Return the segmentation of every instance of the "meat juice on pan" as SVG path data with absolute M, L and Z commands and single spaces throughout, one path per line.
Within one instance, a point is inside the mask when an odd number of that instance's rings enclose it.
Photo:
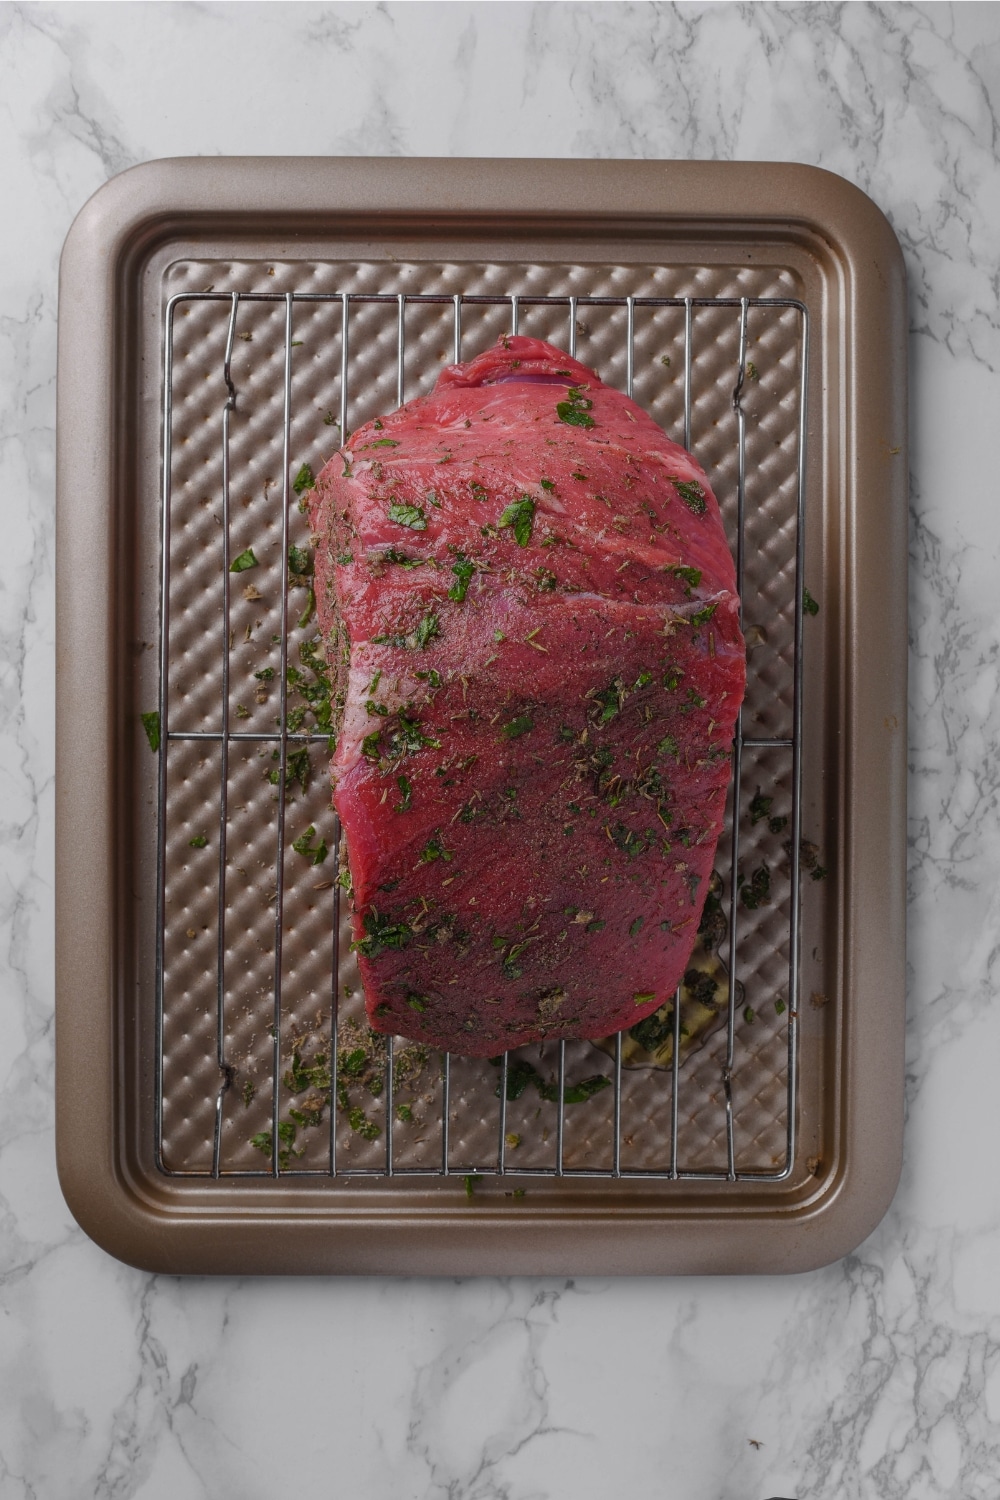
M 349 861 L 354 941 L 372 1027 L 473 1057 L 552 1038 L 599 1038 L 641 1021 L 674 993 L 694 944 L 723 819 L 734 725 L 746 682 L 734 567 L 715 498 L 702 468 L 631 400 L 551 344 L 512 335 L 466 364 L 445 368 L 432 393 L 360 428 L 323 470 L 311 495 L 318 614 L 334 679 L 338 737 L 331 775 Z

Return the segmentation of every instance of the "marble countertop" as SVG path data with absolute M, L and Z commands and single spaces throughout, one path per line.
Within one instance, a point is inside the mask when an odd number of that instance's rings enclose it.
M 0 1500 L 217 1500 L 329 1495 L 381 1500 L 598 1500 L 616 1492 L 681 1500 L 994 1500 L 1000 1490 L 1000 1175 L 995 1153 L 1000 840 L 998 797 L 1000 622 L 994 590 L 1000 537 L 993 441 L 1000 399 L 997 246 L 1000 241 L 1000 8 L 994 4 L 460 4 L 0 4 L 0 974 Z M 143 1275 L 109 1259 L 74 1226 L 58 1190 L 53 1159 L 53 477 L 57 260 L 69 222 L 106 178 L 140 160 L 189 152 L 793 159 L 838 171 L 870 194 L 894 223 L 910 273 L 912 409 L 908 1127 L 902 1185 L 882 1225 L 844 1262 L 797 1278 L 618 1280 L 184 1280 Z

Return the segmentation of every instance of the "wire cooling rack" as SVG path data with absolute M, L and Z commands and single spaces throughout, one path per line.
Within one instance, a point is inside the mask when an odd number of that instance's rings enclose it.
M 800 916 L 803 558 L 808 313 L 801 301 L 785 296 L 546 295 L 484 292 L 218 291 L 212 288 L 174 293 L 165 304 L 157 829 L 156 1143 L 161 1171 L 191 1177 L 464 1177 L 469 1193 L 479 1177 L 595 1177 L 777 1182 L 790 1175 L 795 1160 Z M 309 543 L 295 485 L 305 459 L 320 464 L 354 425 L 428 387 L 444 359 L 469 357 L 502 331 L 538 333 L 599 366 L 703 458 L 731 533 L 750 655 L 748 697 L 734 736 L 732 790 L 717 862 L 725 914 L 726 999 L 705 1039 L 688 1049 L 683 995 L 674 998 L 668 1065 L 637 1065 L 623 1033 L 601 1045 L 559 1042 L 481 1063 L 367 1035 L 336 870 L 340 841 L 323 772 L 328 742 L 291 704 L 315 626 L 288 573 L 289 548 Z M 784 849 L 784 867 L 761 901 L 747 900 L 749 863 L 770 870 Z M 274 557 L 257 572 L 231 571 L 262 527 Z M 249 673 L 243 658 L 266 645 L 271 666 Z M 574 1081 L 589 1068 L 590 1097 Z M 316 858 L 324 822 L 326 861 Z

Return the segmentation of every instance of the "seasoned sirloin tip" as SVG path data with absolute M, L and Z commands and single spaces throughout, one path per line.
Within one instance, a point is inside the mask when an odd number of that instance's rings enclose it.
M 315 598 L 334 680 L 338 739 L 332 766 L 334 801 L 345 835 L 354 939 L 371 1026 L 466 1055 L 485 1056 L 547 1038 L 598 1038 L 636 1024 L 673 995 L 694 945 L 724 813 L 733 731 L 746 680 L 735 573 L 717 503 L 704 472 L 638 405 L 551 344 L 512 335 L 472 360 L 443 370 L 433 392 L 361 427 L 322 471 L 310 495 L 312 527 L 318 537 Z

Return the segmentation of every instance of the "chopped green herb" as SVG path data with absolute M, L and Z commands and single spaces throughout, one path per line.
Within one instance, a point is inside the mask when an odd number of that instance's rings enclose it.
M 485 501 L 488 497 L 487 488 L 477 481 L 471 481 L 469 487 L 474 500 L 481 501 Z
M 769 903 L 771 899 L 770 890 L 770 870 L 766 864 L 762 864 L 759 868 L 752 873 L 749 882 L 743 881 L 740 886 L 740 895 L 743 905 L 750 910 L 755 910 Z
M 295 852 L 309 858 L 313 866 L 318 866 L 326 860 L 329 851 L 322 837 L 314 847 L 312 841 L 316 835 L 316 828 L 310 824 L 305 833 L 293 842 L 292 847 Z
M 498 525 L 502 528 L 512 527 L 518 546 L 526 547 L 532 538 L 535 503 L 529 496 L 525 496 L 505 508 L 500 517 Z
M 410 1105 L 404 1103 L 396 1105 L 396 1116 L 399 1121 L 405 1123 L 410 1123 L 413 1119 L 413 1112 Z
M 551 480 L 543 477 L 539 480 L 540 487 L 547 492 L 551 493 L 555 491 L 556 487 L 555 483 Z
M 420 531 L 427 529 L 427 523 L 423 509 L 414 505 L 392 502 L 388 508 L 388 518 L 398 524 L 413 530 Z
M 394 806 L 393 810 L 396 812 L 404 812 L 410 810 L 412 799 L 412 785 L 405 776 L 401 775 L 396 778 L 397 786 L 402 794 L 402 801 Z
M 759 786 L 749 806 L 751 826 L 768 817 L 773 799 L 762 794 Z
M 746 372 L 749 379 L 755 382 L 759 380 L 759 373 L 755 364 L 751 361 L 746 364 Z
M 679 746 L 674 736 L 666 735 L 660 741 L 657 747 L 657 755 L 671 755 L 675 760 L 679 760 Z
M 296 732 L 304 718 L 307 709 L 313 713 L 317 730 L 331 736 L 333 732 L 333 690 L 327 663 L 318 655 L 319 643 L 318 638 L 300 642 L 298 652 L 299 660 L 313 675 L 311 680 L 295 666 L 288 666 L 286 673 L 286 680 L 289 686 L 301 695 L 307 707 L 298 706 L 289 711 L 288 727 L 291 732 Z
M 298 628 L 305 629 L 308 625 L 315 611 L 315 595 L 314 590 L 310 587 L 308 591 L 307 601 L 303 611 L 297 621 Z
M 644 829 L 641 833 L 629 828 L 621 821 L 607 828 L 608 835 L 615 847 L 628 855 L 629 859 L 634 859 L 654 848 L 657 843 L 657 831 L 650 828 Z
M 430 560 L 425 558 L 413 558 L 393 547 L 388 549 L 375 560 L 382 564 L 395 564 L 409 569 L 425 565 Z
M 707 506 L 704 488 L 696 481 L 690 481 L 682 482 L 675 479 L 671 481 L 679 497 L 692 514 L 701 515 L 705 513 Z
M 396 759 L 415 753 L 425 747 L 440 748 L 440 741 L 424 735 L 419 720 L 415 717 L 402 711 L 397 714 L 397 727 L 390 736 L 389 759 Z
M 715 1007 L 717 1000 L 718 984 L 713 975 L 705 971 L 692 967 L 685 972 L 683 978 L 683 984 L 689 998 L 698 1004 L 708 1007 Z
M 744 1008 L 742 1013 L 744 1021 L 748 1024 L 753 1024 L 755 1020 L 755 1013 L 752 1007 L 748 1004 Z
M 424 1013 L 428 1008 L 428 1004 L 426 998 L 415 994 L 408 996 L 407 1001 L 408 1007 L 419 1013 Z
M 448 596 L 451 600 L 461 603 L 465 598 L 471 578 L 475 570 L 474 565 L 459 551 L 452 566 L 452 570 L 456 580 L 449 589 Z
M 807 587 L 803 587 L 803 608 L 804 612 L 812 616 L 816 616 L 819 611 L 819 604 L 811 595 Z
M 364 445 L 367 448 L 383 448 L 400 446 L 398 441 L 386 438 L 373 440 L 370 444 Z
M 597 919 L 589 922 L 584 926 L 584 931 L 589 934 L 593 934 L 598 933 L 604 929 L 607 923 L 603 920 Z
M 272 680 L 275 674 L 274 669 L 270 667 L 266 667 L 257 671 L 253 674 L 256 679 L 262 682 L 267 682 Z
M 229 572 L 238 574 L 253 568 L 259 565 L 252 548 L 247 548 L 230 563 Z
M 535 574 L 539 591 L 544 592 L 549 592 L 554 591 L 557 585 L 556 575 L 552 571 L 545 568 L 538 568 Z
M 633 1001 L 636 1006 L 644 1005 L 653 1002 L 656 998 L 655 992 L 636 992 L 633 996 Z
M 664 571 L 672 574 L 679 578 L 690 588 L 697 588 L 701 582 L 702 570 L 691 566 L 677 564 L 666 567 Z
M 706 623 L 714 614 L 718 606 L 718 601 L 713 601 L 705 606 L 689 617 L 688 622 L 692 626 L 697 627 Z
M 534 722 L 529 714 L 522 714 L 501 727 L 501 732 L 505 738 L 510 739 L 518 738 L 534 729 Z
M 303 581 L 312 576 L 314 571 L 314 561 L 312 553 L 309 549 L 292 544 L 288 550 L 288 568 L 292 586 L 309 586 Z
M 406 947 L 412 935 L 411 927 L 405 921 L 395 922 L 381 916 L 373 907 L 363 918 L 363 925 L 366 935 L 363 939 L 352 941 L 351 948 L 366 957 L 373 959 L 387 949 L 400 949 Z
M 666 368 L 670 368 L 671 360 L 669 356 L 665 355 L 660 357 L 660 363 Z
M 611 1086 L 611 1079 L 604 1075 L 595 1075 L 581 1080 L 578 1084 L 566 1087 L 563 1093 L 563 1103 L 570 1104 L 585 1102 L 598 1093 Z M 551 1098 L 551 1102 L 558 1102 L 558 1087 L 551 1087 L 551 1097 L 548 1091 L 542 1093 L 544 1098 Z
M 429 863 L 441 859 L 447 862 L 451 861 L 453 856 L 442 843 L 439 834 L 435 833 L 422 850 L 419 856 L 420 862 Z
M 381 1134 L 381 1128 L 374 1122 L 369 1120 L 362 1107 L 353 1107 L 348 1112 L 348 1122 L 353 1130 L 365 1140 L 376 1140 Z
M 558 1082 L 547 1082 L 532 1064 L 520 1058 L 513 1058 L 508 1062 L 506 1096 L 509 1103 L 520 1098 L 529 1086 L 533 1086 L 544 1101 L 555 1103 L 559 1098 Z M 563 1092 L 563 1102 L 567 1104 L 584 1102 L 611 1085 L 611 1079 L 603 1075 L 595 1075 L 584 1079 L 574 1085 L 565 1085 Z M 490 1060 L 494 1066 L 500 1066 L 500 1058 Z M 499 1082 L 494 1094 L 500 1098 L 501 1090 Z
M 589 415 L 593 402 L 583 394 L 585 387 L 571 387 L 564 401 L 557 403 L 556 412 L 559 420 L 568 425 L 589 429 L 596 425 L 594 419 Z
M 669 691 L 675 691 L 678 687 L 685 674 L 682 669 L 676 666 L 669 667 L 663 677 L 663 687 Z
M 303 1062 L 299 1048 L 294 1048 L 292 1056 L 292 1066 L 283 1074 L 283 1084 L 288 1091 L 294 1094 L 303 1093 L 307 1088 L 330 1089 L 331 1077 L 326 1053 L 318 1053 L 311 1063 Z
M 362 753 L 365 758 L 376 760 L 380 758 L 380 751 L 379 747 L 380 731 L 376 730 L 362 739 Z
M 247 1078 L 244 1082 L 241 1092 L 241 1097 L 245 1108 L 249 1108 L 256 1094 L 256 1089 L 255 1085 L 251 1079 Z
M 603 726 L 617 716 L 624 705 L 626 690 L 620 677 L 615 677 L 611 682 L 608 687 L 594 694 L 594 703 L 600 706 L 601 711 L 597 719 L 598 724 Z
M 430 642 L 441 634 L 437 613 L 429 612 L 421 620 L 415 633 L 416 644 L 418 649 L 425 649 Z
M 784 830 L 788 822 L 787 816 L 777 816 L 769 819 L 768 824 L 770 831 L 774 834 L 778 834 Z
M 587 482 L 587 476 L 583 472 L 575 471 L 570 475 L 573 479 L 579 482 Z
M 482 1174 L 466 1174 L 463 1178 L 465 1196 L 470 1200 L 473 1198 L 475 1187 L 482 1179 Z
M 189 841 L 189 847 L 196 849 L 201 849 L 206 847 L 208 843 L 207 837 L 203 835 L 198 835 Z
M 160 715 L 158 711 L 141 714 L 141 722 L 151 749 L 154 753 L 159 750 L 161 741 L 161 726 Z
M 644 917 L 639 915 L 631 924 L 629 928 L 629 935 L 632 937 L 636 936 L 641 930 L 644 924 Z
M 775 1013 L 780 1016 L 784 1013 L 787 1007 L 785 1001 L 779 996 L 774 1002 Z
M 288 1165 L 292 1155 L 302 1156 L 303 1150 L 292 1150 L 296 1137 L 296 1125 L 290 1121 L 280 1121 L 278 1127 L 279 1152 L 278 1152 L 279 1166 L 284 1167 Z M 265 1131 L 251 1137 L 250 1144 L 270 1159 L 273 1154 L 273 1139 L 271 1131 Z
M 629 1035 L 651 1054 L 655 1052 L 673 1035 L 673 1008 L 671 1007 L 663 1017 L 657 1010 L 629 1029 Z
M 441 625 L 439 625 L 438 618 L 433 612 L 427 613 L 414 630 L 407 636 L 372 636 L 372 644 L 378 646 L 398 646 L 409 651 L 421 651 L 441 633 Z
M 307 464 L 302 464 L 293 482 L 293 489 L 297 495 L 301 495 L 306 491 L 315 488 L 315 479 L 311 467 Z

